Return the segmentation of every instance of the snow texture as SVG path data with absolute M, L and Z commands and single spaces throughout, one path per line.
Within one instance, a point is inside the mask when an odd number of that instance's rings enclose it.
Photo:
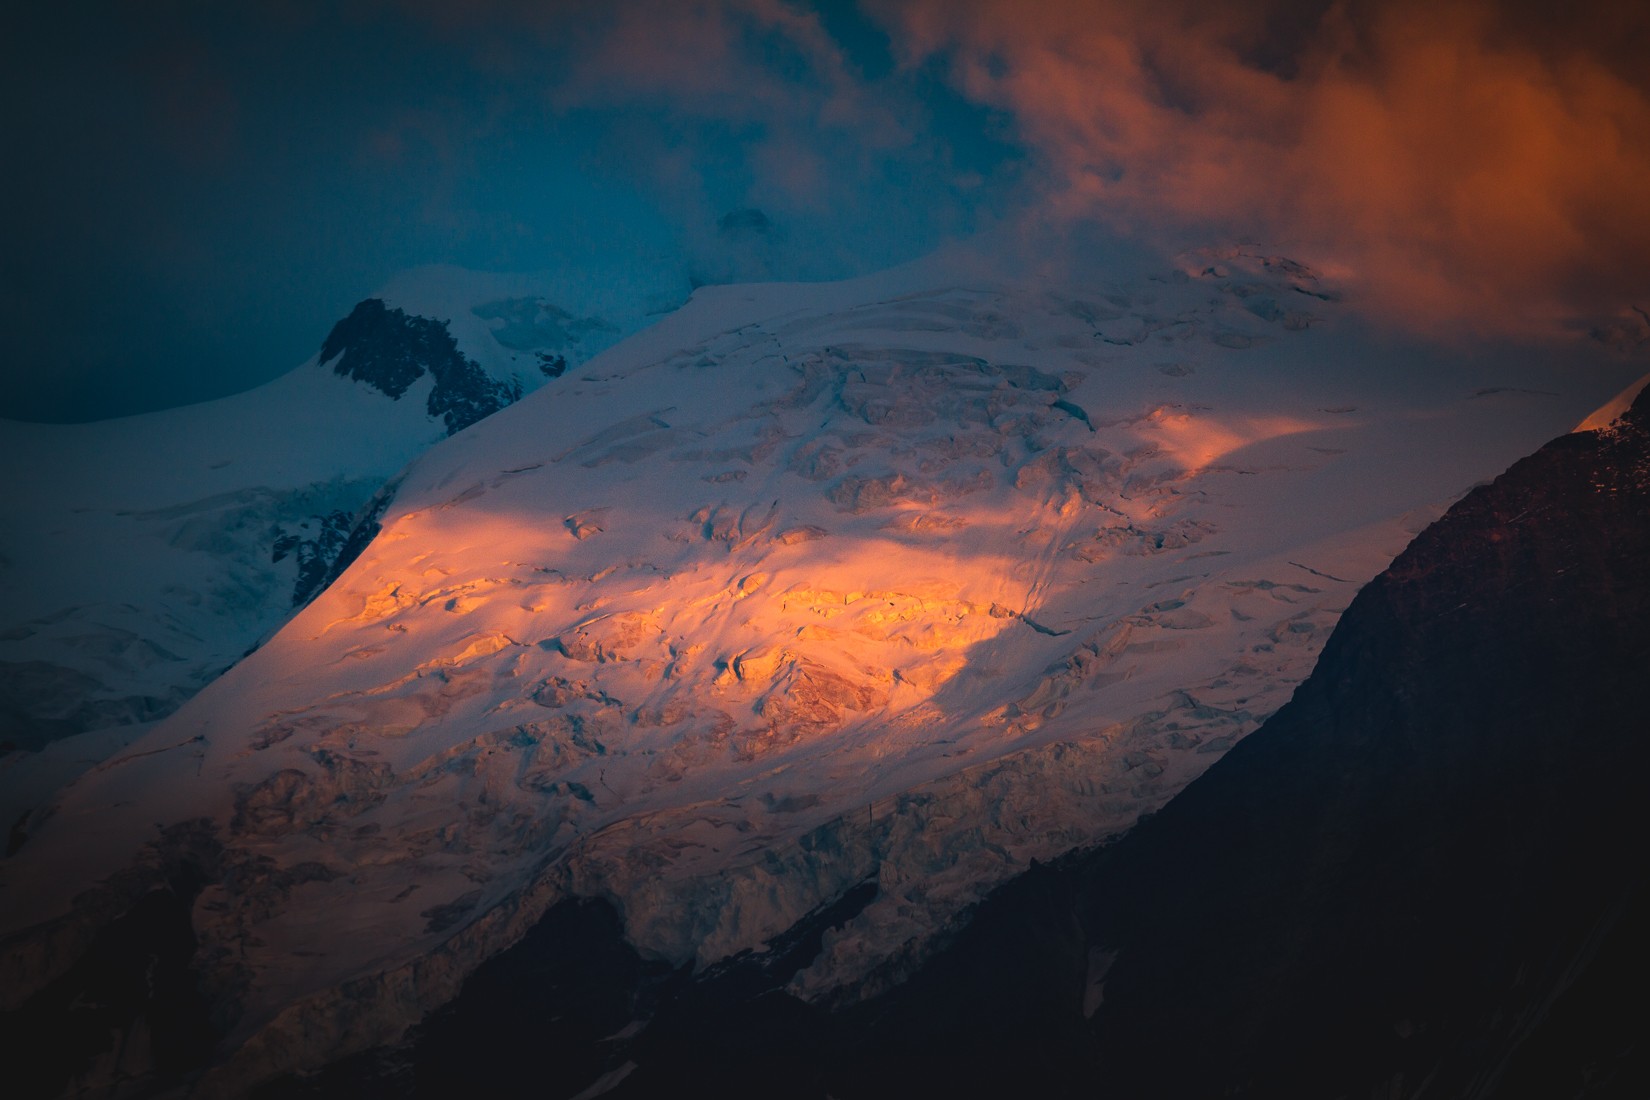
M 340 322 L 317 358 L 263 387 L 226 399 L 114 421 L 72 425 L 6 423 L 0 437 L 0 504 L 9 520 L 0 539 L 0 741 L 32 750 L 73 734 L 95 733 L 80 745 L 53 750 L 57 759 L 80 758 L 110 739 L 97 731 L 160 719 L 254 646 L 324 585 L 388 479 L 424 448 L 507 404 L 648 322 L 666 290 L 635 286 L 628 305 L 531 277 L 498 277 L 440 268 L 410 272 Z M 15 770 L 38 771 L 40 763 L 13 755 L 0 768 L 0 810 L 16 810 L 24 783 Z
M 38 950 L 13 952 L 3 983 L 18 998 L 47 977 L 76 925 L 50 925 L 90 883 L 164 859 L 165 825 L 204 821 L 223 846 L 224 875 L 195 906 L 203 981 L 241 1005 L 229 1062 L 210 1079 L 220 1091 L 392 1039 L 560 898 L 582 894 L 615 902 L 632 942 L 650 956 L 703 966 L 764 942 L 858 883 L 875 878 L 879 893 L 792 983 L 807 998 L 859 997 L 897 979 L 966 907 L 1033 860 L 1106 840 L 1157 808 L 1287 700 L 1355 591 L 1461 492 L 1578 419 L 1626 379 L 1623 365 L 1575 369 L 1550 357 L 1468 359 L 1381 344 L 1339 313 L 1335 289 L 1303 264 L 1233 248 L 1087 285 L 999 284 L 926 263 L 847 283 L 702 288 L 682 310 L 426 453 L 400 477 L 377 536 L 348 570 L 249 658 L 59 795 L 0 874 L 7 932 L 39 924 Z M 326 445 L 373 395 L 311 370 L 245 406 L 295 401 L 327 422 L 281 485 L 366 477 L 385 468 Z M 561 317 L 502 305 L 483 313 L 510 339 Z M 188 509 L 142 530 L 152 539 L 188 528 Z M 217 453 L 203 436 L 176 430 L 198 458 Z M 237 472 L 238 492 L 269 479 Z

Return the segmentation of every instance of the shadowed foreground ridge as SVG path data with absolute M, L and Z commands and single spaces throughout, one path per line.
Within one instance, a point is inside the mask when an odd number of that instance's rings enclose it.
M 1615 430 L 1560 437 L 1457 504 L 1358 595 L 1295 699 L 1153 818 L 1108 850 L 1013 883 L 984 906 L 975 930 L 880 1010 L 864 1044 L 863 1094 L 893 1094 L 892 1081 L 945 1070 L 944 1046 L 993 1049 L 989 1071 L 1008 1081 L 1017 1067 L 1052 1093 L 1122 1096 L 1631 1096 L 1650 1088 L 1644 1034 L 1646 827 L 1640 791 L 1650 752 L 1641 692 L 1650 672 L 1650 396 L 1643 395 Z M 1066 958 L 1016 982 L 1024 1003 L 981 1003 L 970 996 L 1007 983 L 1000 946 L 1017 938 L 1070 944 Z M 971 999 L 975 1009 L 944 1039 L 924 1039 L 925 1017 Z M 1082 1039 L 1049 1059 L 1048 1028 Z M 1093 1019 L 1080 1026 L 1083 994 Z
M 1646 829 L 1640 792 L 1650 751 L 1641 694 L 1650 670 L 1650 401 L 1644 394 L 1616 429 L 1560 437 L 1454 506 L 1355 599 L 1309 680 L 1271 722 L 1085 877 L 1086 921 L 1099 946 L 1118 950 L 1095 1023 L 1108 1075 L 1138 1093 L 1177 1073 L 1186 1089 L 1236 1089 L 1254 1095 L 1337 1095 L 1387 1085 L 1391 1094 L 1541 1096 L 1638 1094 L 1645 1082 L 1644 1009 L 1623 1020 L 1599 983 L 1645 977 L 1645 952 L 1630 930 L 1643 927 Z M 1167 1057 L 1186 1035 L 1200 1035 L 1197 1057 Z M 1559 1033 L 1578 1017 L 1588 1024 L 1570 1039 Z

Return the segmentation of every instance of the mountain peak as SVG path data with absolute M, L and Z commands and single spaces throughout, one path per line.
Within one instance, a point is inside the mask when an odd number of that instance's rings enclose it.
M 445 321 L 410 315 L 398 308 L 387 307 L 381 299 L 369 298 L 359 303 L 349 315 L 334 326 L 320 349 L 319 362 L 323 366 L 336 360 L 335 373 L 361 382 L 398 401 L 416 381 L 428 374 L 435 380 L 425 402 L 430 416 L 444 420 L 449 436 L 520 398 L 520 387 L 491 379 L 477 362 L 462 355 Z

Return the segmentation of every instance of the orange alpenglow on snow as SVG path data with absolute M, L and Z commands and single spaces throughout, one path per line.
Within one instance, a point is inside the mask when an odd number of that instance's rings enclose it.
M 195 906 L 200 951 L 244 992 L 220 1091 L 392 1037 L 564 896 L 612 899 L 631 942 L 649 956 L 707 965 L 764 942 L 872 874 L 879 892 L 791 983 L 808 998 L 860 981 L 897 952 L 917 950 L 983 893 L 1038 859 L 1106 838 L 1157 808 L 1289 698 L 1355 591 L 1466 486 L 1579 420 L 1628 380 L 1623 365 L 1580 372 L 1550 354 L 1469 358 L 1378 348 L 1343 318 L 1333 282 L 1289 259 L 1230 248 L 1082 284 L 960 282 L 956 263 L 933 261 L 846 283 L 705 288 L 672 316 L 427 452 L 401 477 L 376 538 L 342 575 L 262 646 L 130 747 L 74 784 L 0 873 L 10 931 L 68 911 L 76 894 L 168 842 L 156 823 L 209 829 L 229 870 Z

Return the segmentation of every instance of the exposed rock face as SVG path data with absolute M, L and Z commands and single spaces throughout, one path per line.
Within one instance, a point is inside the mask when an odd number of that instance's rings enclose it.
M 321 587 L 331 573 L 354 525 L 352 516 L 340 509 L 322 516 L 310 516 L 297 522 L 295 531 L 279 526 L 272 530 L 273 539 L 271 563 L 279 563 L 290 555 L 295 559 L 298 569 L 292 600 L 294 606 L 300 606 Z
M 491 378 L 477 361 L 462 356 L 444 321 L 409 315 L 399 308 L 387 308 L 382 300 L 370 297 L 357 305 L 350 315 L 336 324 L 322 345 L 319 362 L 325 365 L 339 359 L 334 372 L 365 383 L 394 399 L 400 399 L 414 382 L 428 374 L 434 379 L 426 401 L 429 416 L 443 420 L 450 435 L 521 398 L 520 388 Z
M 394 498 L 395 484 L 393 480 L 386 484 L 354 515 L 337 509 L 325 516 L 312 516 L 298 524 L 298 534 L 291 533 L 285 528 L 276 526 L 272 560 L 278 563 L 289 553 L 295 555 L 298 566 L 298 575 L 294 584 L 292 601 L 293 607 L 300 607 L 339 576 L 360 554 L 380 530 L 379 520 Z

